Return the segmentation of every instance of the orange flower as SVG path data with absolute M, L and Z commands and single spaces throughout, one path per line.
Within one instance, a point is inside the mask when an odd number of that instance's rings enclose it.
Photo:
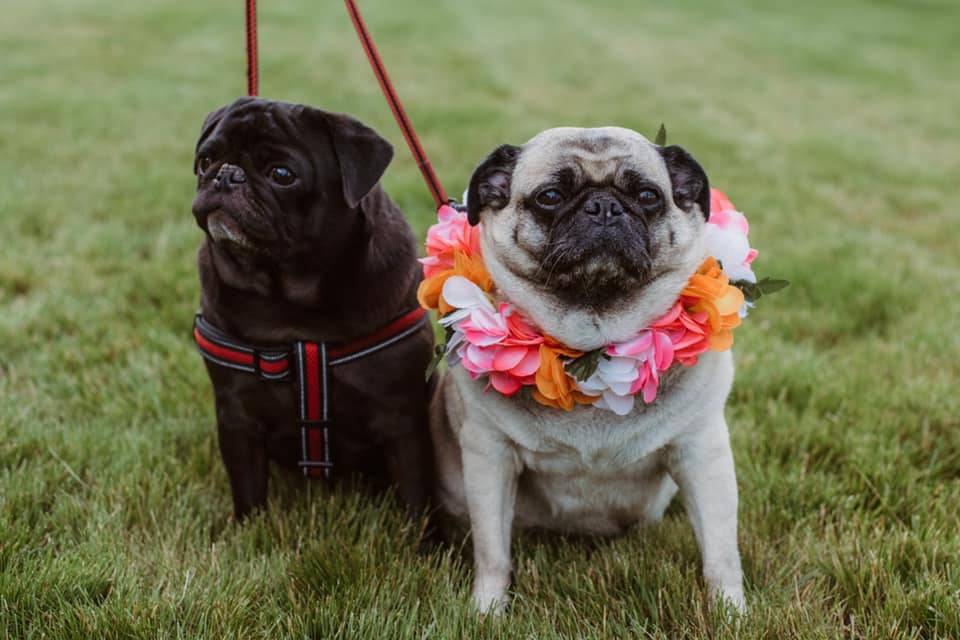
M 445 315 L 454 310 L 442 297 L 443 286 L 448 278 L 454 275 L 463 276 L 476 284 L 487 293 L 493 288 L 492 279 L 486 269 L 482 259 L 479 255 L 468 255 L 459 251 L 454 251 L 454 268 L 442 271 L 422 281 L 418 288 L 417 297 L 421 306 L 428 309 L 437 309 L 441 315 Z
M 475 283 L 485 292 L 490 292 L 493 288 L 493 282 L 491 277 L 487 271 L 482 258 L 479 253 L 469 254 L 457 251 L 454 255 L 454 274 L 462 276 Z
M 581 356 L 582 352 L 559 345 L 556 341 L 548 337 L 550 344 L 540 344 L 540 366 L 536 373 L 535 383 L 537 388 L 533 390 L 533 396 L 536 401 L 543 405 L 568 411 L 572 410 L 576 404 L 593 404 L 598 398 L 594 396 L 589 396 L 577 390 L 575 379 L 567 373 L 561 356 L 572 358 Z
M 723 351 L 730 348 L 733 343 L 732 329 L 736 328 L 741 322 L 739 311 L 744 302 L 743 293 L 736 287 L 729 284 L 729 278 L 725 275 L 716 259 L 710 256 L 702 264 L 698 270 L 690 279 L 687 286 L 682 293 L 685 308 L 692 313 L 706 312 L 710 332 L 709 341 L 711 350 Z
M 430 277 L 423 280 L 418 287 L 417 298 L 421 306 L 427 309 L 438 309 L 442 315 L 448 313 L 451 309 L 442 300 L 441 292 L 444 284 L 448 278 L 454 274 L 454 270 L 445 270 Z

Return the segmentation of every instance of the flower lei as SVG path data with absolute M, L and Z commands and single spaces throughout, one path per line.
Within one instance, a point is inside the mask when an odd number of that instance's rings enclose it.
M 469 225 L 466 214 L 446 205 L 438 209 L 438 222 L 429 229 L 426 242 L 427 257 L 421 259 L 425 278 L 418 289 L 418 300 L 423 307 L 437 310 L 447 333 L 447 343 L 437 347 L 437 361 L 445 355 L 450 365 L 460 364 L 474 379 L 487 377 L 488 386 L 509 397 L 526 387 L 533 387 L 532 396 L 540 404 L 569 411 L 579 404 L 592 405 L 624 416 L 632 410 L 637 394 L 647 405 L 655 400 L 661 377 L 674 363 L 692 367 L 703 352 L 728 350 L 734 342 L 732 333 L 757 298 L 786 286 L 786 280 L 757 279 L 751 267 L 758 254 L 748 243 L 749 222 L 720 190 L 711 189 L 711 211 L 706 230 L 707 257 L 688 282 L 675 304 L 662 316 L 630 338 L 587 353 L 567 347 L 535 327 L 512 303 L 497 301 L 494 284 L 485 267 L 480 251 L 480 229 Z

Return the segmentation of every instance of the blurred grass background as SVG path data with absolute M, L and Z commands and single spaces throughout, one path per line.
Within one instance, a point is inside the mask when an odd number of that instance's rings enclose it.
M 791 279 L 793 287 L 761 304 L 737 336 L 738 379 L 728 407 L 741 490 L 741 540 L 751 613 L 737 625 L 709 613 L 702 596 L 698 552 L 685 518 L 677 508 L 654 530 L 598 543 L 527 534 L 517 539 L 514 605 L 503 620 L 481 620 L 469 609 L 469 567 L 454 550 L 417 554 L 405 540 L 406 525 L 393 507 L 280 482 L 269 513 L 240 528 L 231 522 L 229 489 L 216 447 L 210 386 L 188 334 L 198 295 L 194 256 L 202 236 L 190 216 L 192 151 L 204 114 L 244 91 L 243 14 L 241 2 L 48 0 L 5 4 L 0 29 L 0 632 L 10 638 L 432 637 L 871 638 L 960 638 L 960 399 L 960 255 L 957 228 L 960 5 L 951 0 L 806 2 L 732 0 L 624 3 L 610 0 L 364 1 L 361 6 L 435 166 L 451 193 L 459 193 L 476 163 L 497 144 L 522 142 L 547 126 L 619 124 L 652 136 L 661 122 L 750 217 L 760 273 Z M 391 138 L 399 153 L 384 182 L 422 236 L 432 217 L 431 205 L 339 2 L 260 1 L 262 94 L 353 114 Z

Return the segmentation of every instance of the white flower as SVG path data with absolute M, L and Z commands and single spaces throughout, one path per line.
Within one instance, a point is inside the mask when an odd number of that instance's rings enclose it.
M 748 238 L 749 224 L 745 215 L 735 209 L 727 197 L 714 188 L 711 194 L 711 214 L 705 230 L 705 242 L 706 252 L 721 262 L 724 271 L 732 282 L 743 281 L 754 283 L 758 280 L 751 266 L 758 252 L 750 247 Z M 740 317 L 745 317 L 752 304 L 746 301 L 739 311 Z
M 620 416 L 626 416 L 633 410 L 635 402 L 633 395 L 618 395 L 608 391 L 592 406 L 599 408 L 609 410 Z
M 579 390 L 588 395 L 601 397 L 593 406 L 610 410 L 619 415 L 627 415 L 632 409 L 634 405 L 634 399 L 631 389 L 639 375 L 637 359 L 630 357 L 600 357 L 596 370 L 587 380 L 577 383 Z
M 454 326 L 469 316 L 473 310 L 478 309 L 491 313 L 495 313 L 495 309 L 489 298 L 479 286 L 463 276 L 454 275 L 448 278 L 444 283 L 441 294 L 444 300 L 456 310 L 439 319 L 442 326 Z
M 705 231 L 705 245 L 708 253 L 721 262 L 723 269 L 732 281 L 745 280 L 751 282 L 756 282 L 756 277 L 748 261 L 751 251 L 747 237 L 733 228 L 722 228 L 712 224 L 708 224 Z

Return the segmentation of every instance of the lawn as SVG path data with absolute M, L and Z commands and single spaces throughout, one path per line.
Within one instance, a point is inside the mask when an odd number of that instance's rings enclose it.
M 49 0 L 5 3 L 0 31 L 0 635 L 11 638 L 524 638 L 577 637 L 724 638 L 960 638 L 960 217 L 954 196 L 960 171 L 957 136 L 960 7 L 953 0 L 829 2 L 489 0 L 485 2 L 365 0 L 361 6 L 447 189 L 458 194 L 476 163 L 497 144 L 521 142 L 549 126 L 620 124 L 652 136 L 665 121 L 671 142 L 686 146 L 751 220 L 760 273 L 791 279 L 791 288 L 763 302 L 737 335 L 738 377 L 728 408 L 741 493 L 740 534 L 750 611 L 736 623 L 710 612 L 704 600 L 698 553 L 686 519 L 675 505 L 661 525 L 617 540 L 593 542 L 525 533 L 515 543 L 515 596 L 506 617 L 482 620 L 469 607 L 470 564 L 457 548 L 418 553 L 409 543 L 410 528 L 389 501 L 375 504 L 297 481 L 273 482 L 270 511 L 241 527 L 232 522 L 229 490 L 216 445 L 211 388 L 188 331 L 199 298 L 194 258 L 201 236 L 190 214 L 193 145 L 204 115 L 244 91 L 242 2 Z M 340 2 L 260 1 L 263 95 L 352 113 L 383 131 L 399 149 L 384 183 L 422 236 L 432 217 L 431 203 L 373 79 Z

